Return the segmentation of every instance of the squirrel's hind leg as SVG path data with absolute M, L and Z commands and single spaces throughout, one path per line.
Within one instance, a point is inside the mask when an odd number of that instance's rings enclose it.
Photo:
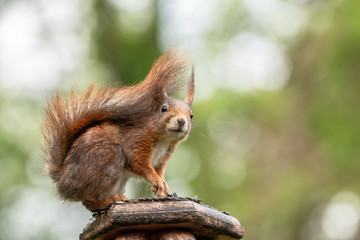
M 91 211 L 104 209 L 116 202 L 121 200 L 119 192 L 120 182 L 124 188 L 127 180 L 124 168 L 125 162 L 125 157 L 122 150 L 118 144 L 113 141 L 113 137 L 110 133 L 110 127 L 95 127 L 79 137 L 74 143 L 70 150 L 66 160 L 65 159 L 64 173 L 59 184 L 59 193 L 66 198 L 74 197 L 83 202 L 86 208 Z M 123 195 L 123 190 L 120 194 Z
M 120 198 L 120 201 L 128 201 L 129 199 L 124 195 L 123 194 Z
M 111 197 L 106 199 L 99 199 L 95 197 L 93 198 L 84 198 L 82 201 L 83 205 L 88 209 L 93 212 L 99 211 L 107 209 L 112 205 L 119 201 L 123 201 L 122 197 L 121 197 L 117 194 L 116 194 Z

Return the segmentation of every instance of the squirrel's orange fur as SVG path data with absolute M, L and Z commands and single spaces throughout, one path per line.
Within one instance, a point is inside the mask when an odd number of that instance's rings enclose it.
M 64 99 L 58 95 L 52 98 L 45 110 L 45 119 L 42 126 L 44 138 L 44 155 L 47 171 L 56 184 L 59 195 L 65 200 L 80 201 L 91 211 L 103 209 L 121 199 L 128 178 L 134 175 L 142 177 L 152 184 L 152 190 L 159 196 L 169 195 L 170 191 L 164 179 L 164 168 L 174 149 L 178 143 L 186 138 L 190 132 L 192 115 L 191 108 L 194 92 L 194 76 L 193 71 L 189 81 L 188 93 L 185 102 L 167 96 L 180 89 L 179 79 L 182 78 L 188 64 L 187 58 L 177 50 L 171 49 L 156 61 L 146 79 L 137 85 L 118 88 L 110 88 L 106 87 L 97 89 L 92 85 L 81 95 L 73 91 L 68 99 Z

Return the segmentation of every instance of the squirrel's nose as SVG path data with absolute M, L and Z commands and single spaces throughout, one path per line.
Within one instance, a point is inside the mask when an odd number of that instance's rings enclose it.
M 185 119 L 183 118 L 177 118 L 177 121 L 180 127 L 184 126 L 185 123 Z

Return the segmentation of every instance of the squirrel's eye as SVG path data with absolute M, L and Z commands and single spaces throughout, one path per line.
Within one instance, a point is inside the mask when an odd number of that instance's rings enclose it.
M 193 118 L 193 114 L 191 114 L 190 116 L 191 120 Z
M 161 110 L 162 112 L 166 112 L 167 110 L 167 106 L 165 105 L 163 105 Z

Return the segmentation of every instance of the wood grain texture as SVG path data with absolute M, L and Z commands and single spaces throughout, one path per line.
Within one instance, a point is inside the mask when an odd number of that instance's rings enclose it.
M 191 233 L 179 230 L 174 230 L 170 231 L 164 231 L 157 234 L 157 239 L 160 240 L 196 240 L 195 236 L 192 234 Z
M 145 201 L 117 203 L 112 209 L 96 217 L 94 221 L 88 224 L 80 236 L 80 240 L 91 240 L 96 239 L 111 240 L 115 239 L 123 233 L 130 232 L 158 233 L 167 230 L 178 230 L 189 233 L 197 239 L 201 238 L 212 239 L 217 238 L 221 236 L 225 236 L 232 239 L 238 239 L 242 238 L 244 234 L 244 230 L 237 219 L 208 206 L 189 200 L 178 200 L 174 197 L 172 200 L 158 201 Z
M 158 233 L 152 232 L 131 232 L 121 233 L 117 236 L 115 240 L 196 240 L 195 236 L 188 232 L 181 230 L 172 230 L 168 231 L 163 231 Z

